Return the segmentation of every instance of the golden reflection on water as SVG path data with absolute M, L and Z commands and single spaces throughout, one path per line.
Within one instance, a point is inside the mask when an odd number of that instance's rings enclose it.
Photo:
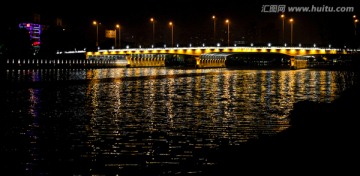
M 77 91 L 69 92 L 69 99 L 79 96 L 85 98 L 84 103 L 77 99 L 68 102 L 63 108 L 84 108 L 84 113 L 62 118 L 77 119 L 64 128 L 76 127 L 84 130 L 74 134 L 74 141 L 78 141 L 76 145 L 79 149 L 81 158 L 95 162 L 99 159 L 105 160 L 102 164 L 107 167 L 114 168 L 165 166 L 177 165 L 184 162 L 193 162 L 208 165 L 214 164 L 206 160 L 206 155 L 196 153 L 202 150 L 212 149 L 224 145 L 238 145 L 260 135 L 273 135 L 287 128 L 289 115 L 294 103 L 303 100 L 309 100 L 321 102 L 331 102 L 345 89 L 351 86 L 351 76 L 340 71 L 300 70 L 229 70 L 224 68 L 202 69 L 185 69 L 155 68 L 129 68 L 76 70 L 66 71 L 62 70 L 48 71 L 44 70 L 20 71 L 10 71 L 6 73 L 13 75 L 12 79 L 33 81 L 86 80 L 85 84 L 70 84 Z M 45 115 L 53 114 L 53 110 L 43 109 L 39 104 L 42 92 L 35 89 L 29 89 L 30 99 L 29 113 L 34 117 L 34 123 L 28 128 L 32 143 L 36 144 L 36 134 L 30 132 L 38 127 L 35 122 L 40 110 Z M 65 89 L 55 88 L 45 90 L 50 94 L 55 93 L 64 94 Z M 50 100 L 49 104 L 59 101 L 62 96 L 56 96 Z M 169 166 L 168 170 L 175 169 Z

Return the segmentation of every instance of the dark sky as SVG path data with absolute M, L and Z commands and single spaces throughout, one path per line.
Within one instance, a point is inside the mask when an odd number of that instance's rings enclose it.
M 168 40 L 169 30 L 168 21 L 174 21 L 174 35 L 177 41 L 191 41 L 195 38 L 207 38 L 213 34 L 213 24 L 212 15 L 216 15 L 217 19 L 216 24 L 218 38 L 224 38 L 227 27 L 225 23 L 225 18 L 230 20 L 230 32 L 232 40 L 242 40 L 258 42 L 278 42 L 282 32 L 282 23 L 279 13 L 261 13 L 262 5 L 276 5 L 283 4 L 287 6 L 309 6 L 313 5 L 320 6 L 324 5 L 337 7 L 340 6 L 353 6 L 356 12 L 330 13 L 321 12 L 315 13 L 309 13 L 299 12 L 295 13 L 285 12 L 287 17 L 293 17 L 295 20 L 293 31 L 294 35 L 294 43 L 324 43 L 336 42 L 340 43 L 350 39 L 354 31 L 354 25 L 352 17 L 355 13 L 359 15 L 360 4 L 360 0 L 339 0 L 335 1 L 313 0 L 280 0 L 276 1 L 266 0 L 209 0 L 205 1 L 187 0 L 176 0 L 166 1 L 162 0 L 142 1 L 130 0 L 126 1 L 118 0 L 116 1 L 108 0 L 106 1 L 85 2 L 67 1 L 49 1 L 37 4 L 32 1 L 24 2 L 11 2 L 6 6 L 7 12 L 1 11 L 1 19 L 5 25 L 24 19 L 34 13 L 40 14 L 42 22 L 48 23 L 57 17 L 62 18 L 63 23 L 75 29 L 84 31 L 85 34 L 93 35 L 94 27 L 91 22 L 96 19 L 102 23 L 101 30 L 112 28 L 118 23 L 121 24 L 124 37 L 136 38 L 138 42 L 148 42 L 151 35 L 151 24 L 149 20 L 153 16 L 156 20 L 156 35 L 159 40 Z M 285 32 L 287 40 L 290 33 L 290 25 L 287 18 L 285 25 Z

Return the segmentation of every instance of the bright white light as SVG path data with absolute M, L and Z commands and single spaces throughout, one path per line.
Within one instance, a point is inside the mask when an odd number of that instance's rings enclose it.
M 250 46 L 254 46 L 253 42 L 252 44 L 251 42 Z
M 151 45 L 152 48 L 154 48 L 154 45 Z
M 316 47 L 316 44 L 312 45 L 315 47 Z
M 268 47 L 272 46 L 271 45 L 271 43 L 268 43 Z
M 217 43 L 217 46 L 220 47 L 220 43 Z
M 129 45 L 126 45 L 126 48 L 129 49 Z
M 189 46 L 190 47 L 193 45 L 190 43 Z
M 139 45 L 139 48 L 141 48 L 141 45 Z
M 238 44 L 234 44 L 235 48 L 237 45 Z
M 205 43 L 203 43 L 202 46 L 205 47 Z
M 114 49 L 114 46 L 110 47 L 113 49 Z
M 164 44 L 164 48 L 166 48 L 166 44 Z
M 331 44 L 329 44 L 329 48 L 331 48 Z
M 179 44 L 177 44 L 176 47 L 179 47 Z
M 286 47 L 287 45 L 285 42 L 284 46 Z
M 300 42 L 299 47 L 301 47 L 302 46 Z

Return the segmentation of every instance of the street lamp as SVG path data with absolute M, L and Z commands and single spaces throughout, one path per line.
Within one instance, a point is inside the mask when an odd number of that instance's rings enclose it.
M 213 28 L 214 35 L 213 33 L 214 46 L 216 42 L 216 19 L 215 15 L 212 16 L 213 22 L 213 26 L 214 30 Z
M 290 21 L 291 29 L 291 39 L 290 46 L 292 46 L 293 40 L 293 23 L 294 21 L 292 17 L 289 21 Z
M 227 23 L 227 27 L 228 39 L 228 47 L 230 43 L 230 37 L 229 33 L 230 35 L 229 24 L 230 23 L 228 19 L 225 21 Z
M 100 23 L 96 22 L 98 21 L 93 21 L 93 25 L 96 25 L 96 47 L 100 46 L 97 44 L 99 44 L 98 39 L 98 27 Z
M 356 35 L 357 25 L 356 24 L 358 23 L 358 19 L 355 19 L 354 21 L 355 33 L 355 37 Z
M 171 28 L 172 41 L 171 45 L 173 48 L 173 23 L 171 22 L 169 22 L 169 25 Z
M 121 48 L 121 39 L 120 26 L 118 23 L 116 26 L 116 28 L 120 29 L 119 30 L 119 37 L 118 48 Z
M 150 22 L 151 21 L 153 25 L 152 26 L 153 30 L 152 28 L 152 36 L 153 42 L 152 42 L 154 46 L 155 42 L 155 22 L 154 18 L 150 18 Z
M 283 43 L 285 43 L 285 31 L 284 33 L 285 29 L 285 15 L 283 14 L 281 15 L 282 21 L 282 25 L 283 39 Z

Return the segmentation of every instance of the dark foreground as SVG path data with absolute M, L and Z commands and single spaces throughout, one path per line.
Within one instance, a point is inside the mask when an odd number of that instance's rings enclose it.
M 332 103 L 320 103 L 308 101 L 304 101 L 296 103 L 290 117 L 290 122 L 291 126 L 286 130 L 274 136 L 266 136 L 250 141 L 244 145 L 238 146 L 223 146 L 212 154 L 213 159 L 218 161 L 219 165 L 207 171 L 204 175 L 238 175 L 241 173 L 250 173 L 247 175 L 270 174 L 293 175 L 297 174 L 308 175 L 320 174 L 323 175 L 331 174 L 340 175 L 359 175 L 360 170 L 359 159 L 360 155 L 359 132 L 359 109 L 358 100 L 360 100 L 359 86 L 357 83 L 354 87 L 346 91 L 336 100 Z

